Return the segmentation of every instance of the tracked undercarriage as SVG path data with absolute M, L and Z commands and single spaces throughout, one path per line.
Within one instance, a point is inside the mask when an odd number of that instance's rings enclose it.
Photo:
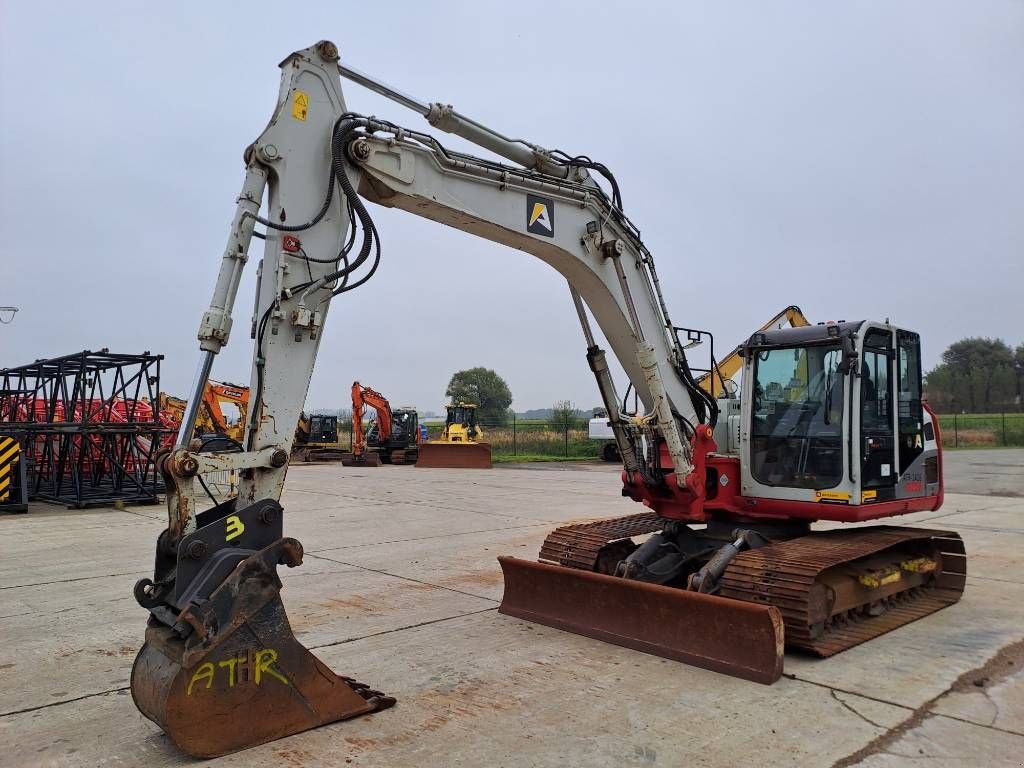
M 773 682 L 782 672 L 782 637 L 787 648 L 826 658 L 959 601 L 965 585 L 966 561 L 963 543 L 956 532 L 880 526 L 813 532 L 804 524 L 725 526 L 714 522 L 699 530 L 661 519 L 650 512 L 625 517 L 562 527 L 549 534 L 541 549 L 539 563 L 502 557 L 506 588 L 501 612 L 760 682 Z M 705 594 L 717 595 L 721 602 L 708 605 Z M 652 534 L 642 545 L 632 538 Z M 771 640 L 777 629 L 780 642 Z

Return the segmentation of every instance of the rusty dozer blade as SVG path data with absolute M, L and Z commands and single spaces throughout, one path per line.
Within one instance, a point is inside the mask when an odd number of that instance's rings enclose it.
M 240 750 L 323 725 L 391 707 L 396 700 L 351 679 L 336 675 L 294 637 L 280 597 L 281 584 L 276 571 L 277 564 L 300 565 L 303 547 L 294 539 L 280 537 L 280 505 L 264 501 L 233 514 L 217 517 L 181 540 L 175 578 L 155 583 L 144 579 L 136 589 L 136 597 L 152 611 L 144 644 L 136 658 L 131 672 L 131 693 L 139 711 L 159 726 L 179 749 L 194 757 L 209 758 Z M 257 551 L 224 546 L 225 531 L 244 530 L 248 539 L 274 540 Z
M 374 451 L 366 451 L 357 456 L 355 453 L 349 452 L 341 454 L 341 462 L 344 467 L 379 467 L 381 464 L 380 454 Z
M 416 466 L 429 468 L 488 469 L 492 468 L 492 457 L 490 443 L 461 443 L 427 442 L 420 445 Z
M 504 575 L 504 594 L 499 609 L 501 613 L 755 682 L 771 684 L 782 676 L 784 636 L 782 615 L 775 606 L 765 606 L 576 569 L 508 557 L 498 557 Z

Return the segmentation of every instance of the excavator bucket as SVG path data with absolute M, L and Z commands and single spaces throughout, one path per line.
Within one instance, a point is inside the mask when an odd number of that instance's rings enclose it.
M 771 684 L 782 675 L 784 639 L 783 620 L 778 608 L 739 601 L 576 569 L 508 557 L 498 557 L 504 578 L 504 594 L 499 609 L 501 613 L 755 682 Z
M 281 583 L 276 572 L 277 564 L 300 565 L 303 547 L 295 539 L 275 537 L 280 528 L 280 507 L 271 502 L 254 506 L 200 528 L 182 541 L 184 561 L 179 558 L 175 578 L 158 582 L 144 580 L 136 587 L 136 597 L 152 609 L 145 641 L 136 658 L 131 673 L 131 692 L 138 710 L 159 726 L 180 750 L 199 759 L 215 757 L 330 723 L 391 707 L 396 700 L 353 680 L 336 675 L 294 637 L 280 597 Z M 229 545 L 217 548 L 215 540 L 203 532 L 222 531 L 226 520 L 230 530 L 252 530 L 271 543 L 258 550 L 241 552 Z M 160 589 L 175 590 L 170 600 Z M 267 514 L 277 512 L 277 522 Z
M 341 459 L 342 465 L 348 467 L 379 467 L 381 464 L 380 454 L 374 451 L 367 451 L 357 456 L 355 453 L 347 452 L 342 454 Z
M 449 468 L 488 469 L 492 468 L 492 459 L 491 448 L 488 443 L 430 442 L 420 444 L 416 467 L 441 468 Z

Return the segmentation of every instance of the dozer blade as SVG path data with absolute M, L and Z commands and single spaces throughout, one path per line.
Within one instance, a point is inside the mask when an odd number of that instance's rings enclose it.
M 765 606 L 586 571 L 508 557 L 498 557 L 504 575 L 504 595 L 498 612 L 755 682 L 771 684 L 782 675 L 784 636 L 782 615 L 775 606 Z
M 376 452 L 369 451 L 357 456 L 353 453 L 349 452 L 343 453 L 341 457 L 341 462 L 343 466 L 350 467 L 379 467 L 381 463 L 380 455 Z
M 353 680 L 336 675 L 294 638 L 279 593 L 281 585 L 274 570 L 278 561 L 291 565 L 301 560 L 301 546 L 293 539 L 283 539 L 240 562 L 207 600 L 184 609 L 173 628 L 151 618 L 145 642 L 134 663 L 131 676 L 131 691 L 137 707 L 144 715 L 162 728 L 176 746 L 189 755 L 208 759 L 323 725 L 384 709 L 394 704 L 394 699 Z
M 416 466 L 431 468 L 471 468 L 488 469 L 492 468 L 491 448 L 488 443 L 439 443 L 424 443 L 420 444 Z

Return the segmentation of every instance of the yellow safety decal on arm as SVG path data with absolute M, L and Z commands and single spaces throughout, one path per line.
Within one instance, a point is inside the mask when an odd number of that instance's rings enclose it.
M 296 90 L 294 94 L 292 112 L 293 118 L 302 121 L 306 121 L 308 116 L 309 96 L 304 92 Z

